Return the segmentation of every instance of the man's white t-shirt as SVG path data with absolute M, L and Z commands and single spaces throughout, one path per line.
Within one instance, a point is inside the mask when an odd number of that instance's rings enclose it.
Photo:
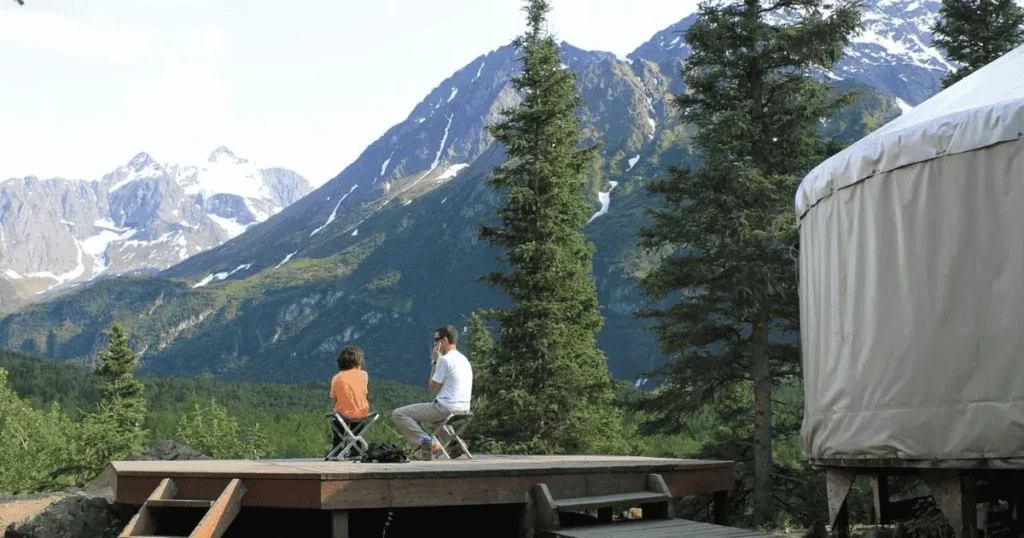
M 470 407 L 473 377 L 472 368 L 467 358 L 456 349 L 452 349 L 446 354 L 439 357 L 432 380 L 436 383 L 444 383 L 436 398 L 439 403 L 451 411 L 468 411 Z

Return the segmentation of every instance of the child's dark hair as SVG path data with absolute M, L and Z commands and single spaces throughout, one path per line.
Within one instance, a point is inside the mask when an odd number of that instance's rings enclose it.
M 338 368 L 342 371 L 357 368 L 362 368 L 364 365 L 364 354 L 360 347 L 349 346 L 342 349 L 337 359 Z

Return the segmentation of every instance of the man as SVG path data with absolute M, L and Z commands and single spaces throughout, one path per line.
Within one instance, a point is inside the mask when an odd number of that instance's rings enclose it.
M 471 397 L 473 373 L 468 359 L 456 349 L 458 333 L 455 327 L 448 325 L 439 328 L 435 331 L 431 373 L 429 381 L 429 389 L 437 394 L 433 402 L 408 405 L 393 411 L 393 420 L 408 444 L 423 449 L 424 459 L 432 458 L 433 454 L 439 453 L 441 447 L 437 443 L 431 444 L 431 437 L 420 427 L 421 422 L 435 424 L 444 420 L 449 414 L 469 411 Z M 447 444 L 450 439 L 449 432 L 443 430 L 437 433 L 441 443 Z M 461 455 L 461 448 L 454 448 L 451 457 L 455 458 Z

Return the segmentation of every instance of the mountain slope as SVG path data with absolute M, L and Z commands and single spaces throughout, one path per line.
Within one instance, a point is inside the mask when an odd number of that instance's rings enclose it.
M 145 152 L 97 181 L 34 178 L 10 179 L 0 184 L 0 259 L 4 284 L 0 294 L 0 310 L 9 310 L 21 302 L 38 299 L 100 277 L 135 272 L 157 272 L 241 234 L 248 227 L 269 217 L 310 192 L 310 185 L 300 176 L 286 169 L 261 169 L 222 146 L 212 153 L 207 162 L 194 166 L 158 163 Z
M 480 220 L 491 218 L 497 199 L 482 181 L 504 157 L 485 130 L 501 110 L 519 101 L 508 81 L 517 68 L 514 49 L 503 47 L 471 62 L 433 90 L 404 121 L 390 129 L 334 180 L 233 240 L 195 256 L 155 276 L 139 276 L 102 282 L 0 319 L 0 344 L 67 360 L 85 359 L 100 346 L 98 334 L 112 319 L 126 323 L 147 372 L 171 375 L 206 375 L 231 379 L 294 380 L 328 376 L 337 349 L 350 342 L 364 347 L 372 375 L 416 383 L 427 374 L 426 354 L 432 329 L 442 323 L 458 323 L 477 308 L 502 305 L 505 299 L 475 279 L 492 268 L 497 253 L 475 240 Z M 606 323 L 598 339 L 617 378 L 631 377 L 660 361 L 656 344 L 632 315 L 642 303 L 634 282 L 660 255 L 636 249 L 636 229 L 646 222 L 644 180 L 662 173 L 667 164 L 691 164 L 688 126 L 680 125 L 669 96 L 684 90 L 678 74 L 687 53 L 662 44 L 657 36 L 621 62 L 609 53 L 585 51 L 563 43 L 563 63 L 576 72 L 586 106 L 580 111 L 586 143 L 601 142 L 601 160 L 591 169 L 587 196 L 594 201 L 594 216 L 584 229 L 597 248 L 593 266 Z M 899 115 L 898 96 L 871 85 L 869 77 L 850 76 L 836 82 L 837 86 L 866 88 L 861 104 L 823 122 L 826 132 L 851 140 Z M 864 62 L 863 73 L 880 72 Z

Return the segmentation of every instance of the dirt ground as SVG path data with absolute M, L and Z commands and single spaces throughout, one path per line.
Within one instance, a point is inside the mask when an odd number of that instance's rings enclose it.
M 52 503 L 62 498 L 62 495 L 53 495 L 51 496 L 39 497 L 27 499 L 17 500 L 0 501 L 0 538 L 4 536 L 7 527 L 12 523 L 18 523 L 30 518 L 43 510 Z

